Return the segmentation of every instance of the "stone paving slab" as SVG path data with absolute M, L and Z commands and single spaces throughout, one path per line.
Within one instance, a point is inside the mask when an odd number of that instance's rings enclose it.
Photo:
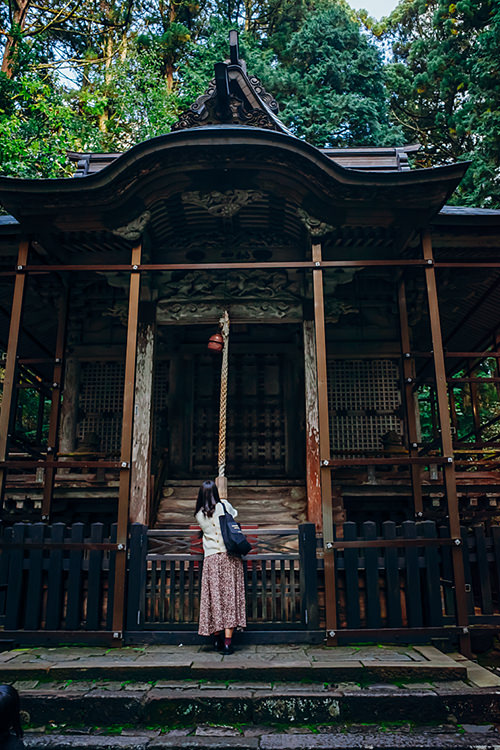
M 430 727 L 417 730 L 410 727 L 397 727 L 384 731 L 374 726 L 364 726 L 320 727 L 320 732 L 314 733 L 306 729 L 294 730 L 290 732 L 270 732 L 261 727 L 252 735 L 236 734 L 224 727 L 201 727 L 189 734 L 176 730 L 160 734 L 156 732 L 127 732 L 119 736 L 86 733 L 78 734 L 59 733 L 47 735 L 32 733 L 25 735 L 26 750 L 223 750 L 227 748 L 242 750 L 345 750 L 367 748 L 374 750 L 497 750 L 500 746 L 500 736 L 493 726 L 489 725 L 465 725 L 460 732 L 448 726 Z

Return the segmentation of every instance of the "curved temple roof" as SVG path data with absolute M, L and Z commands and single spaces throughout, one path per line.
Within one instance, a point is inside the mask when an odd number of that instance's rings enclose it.
M 467 168 L 467 163 L 427 169 L 382 173 L 357 171 L 340 166 L 320 150 L 290 135 L 247 126 L 221 125 L 177 131 L 141 143 L 119 157 L 99 172 L 82 179 L 38 179 L 0 178 L 0 199 L 6 210 L 29 229 L 48 224 L 61 230 L 86 229 L 114 229 L 137 217 L 159 200 L 164 200 L 175 194 L 195 190 L 254 189 L 284 195 L 319 220 L 332 224 L 368 225 L 373 224 L 387 226 L 404 217 L 405 222 L 410 216 L 418 224 L 424 223 L 437 213 L 458 184 Z
M 232 191 L 254 191 L 253 198 L 286 200 L 303 221 L 310 219 L 316 229 L 322 222 L 325 226 L 404 227 L 404 234 L 425 224 L 439 211 L 460 181 L 469 164 L 463 163 L 430 169 L 408 170 L 408 153 L 419 148 L 414 146 L 390 149 L 319 149 L 293 136 L 278 118 L 278 105 L 257 78 L 247 75 L 245 63 L 239 57 L 237 33 L 230 32 L 230 60 L 215 64 L 215 77 L 206 91 L 179 119 L 171 133 L 143 142 L 122 154 L 94 155 L 97 159 L 76 154 L 69 156 L 78 161 L 83 179 L 20 179 L 0 177 L 0 202 L 29 231 L 119 230 L 131 222 L 140 222 L 143 215 L 160 202 L 185 201 L 185 197 L 197 193 L 202 203 L 214 191 L 226 196 Z

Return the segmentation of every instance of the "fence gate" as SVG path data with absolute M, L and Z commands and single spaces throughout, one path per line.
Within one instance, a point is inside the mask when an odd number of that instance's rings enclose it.
M 245 576 L 248 632 L 272 632 L 272 641 L 297 639 L 322 638 L 324 633 L 319 630 L 319 619 L 315 528 L 313 524 L 304 524 L 296 528 L 275 530 L 245 529 L 253 549 L 243 560 Z M 202 543 L 199 529 L 183 530 L 150 530 L 138 524 L 134 524 L 131 531 L 130 544 L 127 626 L 128 635 L 137 631 L 156 631 L 155 640 L 173 640 L 179 637 L 179 630 L 196 635 L 197 629 L 203 560 Z

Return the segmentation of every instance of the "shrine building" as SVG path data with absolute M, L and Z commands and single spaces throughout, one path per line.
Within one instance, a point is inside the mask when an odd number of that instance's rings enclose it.
M 226 311 L 228 316 L 226 424 L 223 463 L 229 497 L 243 525 L 262 533 L 314 523 L 324 559 L 325 597 L 335 591 L 333 565 L 346 529 L 371 520 L 380 535 L 384 523 L 435 522 L 441 526 L 456 597 L 456 626 L 466 628 L 467 571 L 457 542 L 464 528 L 481 522 L 486 530 L 500 513 L 500 272 L 500 211 L 446 205 L 468 169 L 466 162 L 428 168 L 410 167 L 419 146 L 393 147 L 317 148 L 294 136 L 279 119 L 278 103 L 246 69 L 233 33 L 228 60 L 217 64 L 211 85 L 179 119 L 171 132 L 141 143 L 123 153 L 70 153 L 76 169 L 73 178 L 49 179 L 0 178 L 0 288 L 0 340 L 5 374 L 0 422 L 0 481 L 3 524 L 100 524 L 116 555 L 116 570 L 125 575 L 130 523 L 173 536 L 190 532 L 199 483 L 220 474 L 219 431 L 222 356 L 206 348 Z M 114 609 L 113 630 L 122 634 L 123 594 Z M 322 628 L 340 623 L 328 602 Z

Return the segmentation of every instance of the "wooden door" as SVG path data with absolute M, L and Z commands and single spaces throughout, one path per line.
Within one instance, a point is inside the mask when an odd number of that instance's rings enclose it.
M 230 350 L 228 401 L 226 474 L 232 478 L 296 478 L 303 476 L 303 387 L 301 390 L 300 362 L 287 351 L 248 352 Z M 176 385 L 171 410 L 172 418 L 170 432 L 171 476 L 199 478 L 216 475 L 217 465 L 220 375 L 220 359 L 204 352 L 183 355 L 175 368 Z

